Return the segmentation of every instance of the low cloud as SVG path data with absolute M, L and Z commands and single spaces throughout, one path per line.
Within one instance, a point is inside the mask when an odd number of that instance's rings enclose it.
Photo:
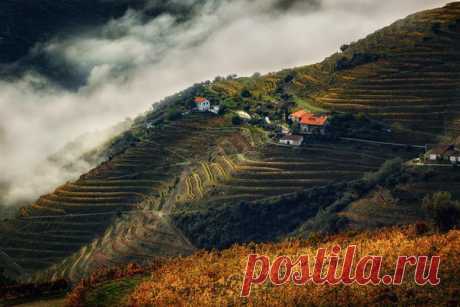
M 83 133 L 102 129 L 147 110 L 155 102 L 196 82 L 234 73 L 248 75 L 257 72 L 265 73 L 289 67 L 314 63 L 336 51 L 340 45 L 360 38 L 396 20 L 416 11 L 442 5 L 450 1 L 412 0 L 401 1 L 341 0 L 306 1 L 294 0 L 231 0 L 185 1 L 171 0 L 167 1 L 146 1 L 141 9 L 128 9 L 121 17 L 113 18 L 102 25 L 75 32 L 71 35 L 58 35 L 31 48 L 28 58 L 47 62 L 47 70 L 32 66 L 24 71 L 18 79 L 0 81 L 0 185 L 3 189 L 0 199 L 5 205 L 31 202 L 41 194 L 51 191 L 55 186 L 77 176 L 92 166 L 84 163 L 69 172 L 46 162 L 49 156 Z M 78 85 L 66 87 L 73 82 Z

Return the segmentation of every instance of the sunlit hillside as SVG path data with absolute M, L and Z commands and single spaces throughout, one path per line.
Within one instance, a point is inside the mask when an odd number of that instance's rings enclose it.
M 135 277 L 126 277 L 79 287 L 68 297 L 69 306 L 108 306 L 107 303 L 134 306 L 244 306 L 281 306 L 312 305 L 316 306 L 337 305 L 375 305 L 379 306 L 398 305 L 409 306 L 413 305 L 438 306 L 447 304 L 458 305 L 458 282 L 455 277 L 460 273 L 457 265 L 459 261 L 460 233 L 456 230 L 443 235 L 417 233 L 415 225 L 402 229 L 387 229 L 375 232 L 365 232 L 358 234 L 345 234 L 330 238 L 325 238 L 306 241 L 291 241 L 278 244 L 268 244 L 237 246 L 218 252 L 201 252 L 189 257 L 175 259 L 167 262 L 151 272 L 141 272 Z M 254 286 L 250 298 L 241 298 L 240 294 L 248 255 L 254 253 L 268 255 L 271 259 L 279 255 L 297 256 L 306 255 L 313 259 L 318 248 L 324 247 L 329 249 L 338 244 L 344 249 L 351 244 L 358 244 L 358 255 L 382 255 L 384 260 L 382 272 L 393 273 L 394 263 L 399 255 L 438 255 L 442 257 L 439 275 L 442 283 L 438 286 L 417 286 L 414 280 L 414 269 L 407 267 L 406 277 L 402 286 L 356 286 L 333 286 L 308 284 L 303 286 L 287 285 L 276 287 L 267 282 L 264 286 Z M 106 290 L 119 289 L 119 296 L 108 296 Z

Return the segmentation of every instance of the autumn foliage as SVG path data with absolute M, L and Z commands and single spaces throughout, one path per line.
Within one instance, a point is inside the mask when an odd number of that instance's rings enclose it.
M 154 271 L 161 265 L 161 261 L 159 260 L 143 266 L 136 264 L 128 264 L 127 266 L 114 268 L 105 268 L 93 273 L 90 277 L 82 280 L 77 284 L 66 298 L 66 307 L 76 307 L 85 306 L 85 298 L 87 293 L 88 293 L 102 283 L 108 281 L 113 281 L 127 277 L 131 277 L 149 272 Z
M 154 270 L 149 280 L 140 284 L 130 297 L 130 306 L 210 306 L 247 305 L 251 306 L 336 305 L 380 305 L 385 306 L 390 304 L 405 305 L 428 305 L 435 306 L 460 304 L 460 283 L 458 279 L 460 272 L 460 231 L 454 230 L 445 234 L 428 234 L 420 235 L 415 226 L 356 234 L 343 234 L 324 240 L 319 243 L 311 241 L 288 241 L 284 243 L 236 246 L 224 251 L 201 252 L 189 257 L 172 260 Z M 353 244 L 358 245 L 358 257 L 369 255 L 383 255 L 383 273 L 392 273 L 398 256 L 405 255 L 442 256 L 439 274 L 441 281 L 440 286 L 418 286 L 414 280 L 414 268 L 408 268 L 402 286 L 396 286 L 360 286 L 356 285 L 348 286 L 341 285 L 333 286 L 308 284 L 301 286 L 288 285 L 276 287 L 269 283 L 259 286 L 254 286 L 250 298 L 241 298 L 240 293 L 248 255 L 253 253 L 269 255 L 272 259 L 279 255 L 289 255 L 293 257 L 307 255 L 313 258 L 319 246 L 329 248 L 339 243 L 342 247 Z

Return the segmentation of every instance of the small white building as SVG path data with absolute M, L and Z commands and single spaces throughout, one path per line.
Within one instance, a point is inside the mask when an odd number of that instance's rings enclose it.
M 236 113 L 238 116 L 239 117 L 243 120 L 248 120 L 248 121 L 252 119 L 251 115 L 244 111 L 243 111 L 239 110 L 241 111 L 236 111 Z
M 438 160 L 438 155 L 436 154 L 431 153 L 430 155 L 429 153 L 429 159 L 430 161 L 434 161 Z
M 452 150 L 447 151 L 445 155 L 447 156 L 448 160 L 452 163 L 456 163 L 460 162 L 460 151 L 454 149 Z
M 202 112 L 206 112 L 210 110 L 211 105 L 209 100 L 203 97 L 196 97 L 194 101 L 197 107 L 198 111 Z
M 216 105 L 215 105 L 210 108 L 210 112 L 215 114 L 218 115 L 220 111 L 220 106 Z
M 284 135 L 284 136 L 280 138 L 279 143 L 281 144 L 294 146 L 298 146 L 302 145 L 304 138 L 303 136 L 299 135 Z

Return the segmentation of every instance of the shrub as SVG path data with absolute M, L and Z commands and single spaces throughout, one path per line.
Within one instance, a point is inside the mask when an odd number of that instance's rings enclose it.
M 460 220 L 460 203 L 452 200 L 452 195 L 448 192 L 438 192 L 431 195 L 426 196 L 423 201 L 423 208 L 426 213 L 428 218 L 432 220 L 435 226 L 439 231 L 444 232 L 448 231 L 458 225 Z
M 182 116 L 181 112 L 178 111 L 174 109 L 173 109 L 169 111 L 167 115 L 167 120 L 172 121 L 174 121 L 180 119 Z
M 354 53 L 351 59 L 344 57 L 337 61 L 336 66 L 336 70 L 341 70 L 350 69 L 360 65 L 371 63 L 377 61 L 380 57 L 380 56 L 376 54 L 366 53 Z
M 232 119 L 232 124 L 235 125 L 241 125 L 242 123 L 242 121 L 240 117 L 238 116 L 233 116 Z
M 244 98 L 251 98 L 252 96 L 251 92 L 248 89 L 244 89 L 241 93 L 241 97 Z
M 433 23 L 431 28 L 432 32 L 437 34 L 438 33 L 439 33 L 441 28 L 441 24 L 440 22 L 437 22 Z
M 428 233 L 430 229 L 429 224 L 428 226 L 425 222 L 419 221 L 418 223 L 417 221 L 414 227 L 414 230 L 416 235 L 422 235 Z
M 344 52 L 351 46 L 347 44 L 345 44 L 341 46 L 340 49 L 343 53 Z
M 388 179 L 390 175 L 401 172 L 402 166 L 403 161 L 399 158 L 396 158 L 391 160 L 387 160 L 380 168 L 377 172 L 368 173 L 363 176 L 364 183 L 368 186 L 373 186 L 382 182 Z

